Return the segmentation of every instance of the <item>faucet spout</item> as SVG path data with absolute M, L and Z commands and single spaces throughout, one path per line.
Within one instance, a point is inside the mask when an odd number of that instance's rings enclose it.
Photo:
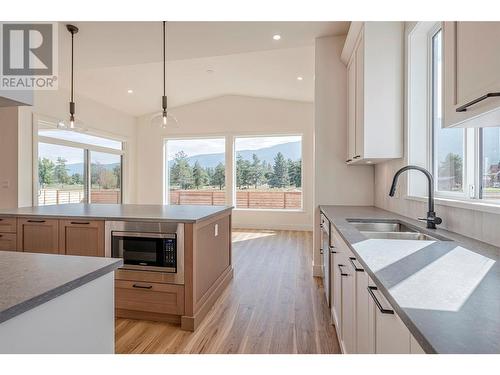
M 392 184 L 390 189 L 389 196 L 394 197 L 396 190 L 399 177 L 403 172 L 410 170 L 416 170 L 421 172 L 427 177 L 428 183 L 428 207 L 427 218 L 418 220 L 425 220 L 427 223 L 427 228 L 432 229 L 436 229 L 436 225 L 441 224 L 443 220 L 435 215 L 437 214 L 434 211 L 434 180 L 432 175 L 427 169 L 417 166 L 412 165 L 408 165 L 398 170 L 395 174 L 393 178 Z

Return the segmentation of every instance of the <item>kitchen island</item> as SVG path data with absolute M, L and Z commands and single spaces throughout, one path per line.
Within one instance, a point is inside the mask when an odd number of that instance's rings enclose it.
M 0 251 L 0 354 L 15 353 L 30 354 L 51 353 L 56 354 L 71 353 L 80 354 L 89 353 L 110 354 L 114 353 L 114 270 L 123 264 L 121 260 L 90 257 L 69 257 L 58 255 L 40 254 Z
M 231 257 L 231 206 L 151 205 L 69 204 L 64 205 L 29 207 L 0 211 L 0 250 L 84 256 L 113 257 L 121 241 L 132 236 L 144 235 L 144 238 L 170 236 L 174 239 L 175 261 L 173 267 L 152 267 L 144 262 L 137 261 L 137 256 L 145 256 L 138 251 L 125 247 L 125 264 L 115 272 L 115 299 L 116 315 L 121 317 L 172 322 L 179 324 L 186 330 L 195 330 L 199 324 L 233 277 Z M 114 235 L 124 233 L 121 238 Z
M 332 267 L 332 273 L 342 270 L 340 287 L 338 281 L 333 289 L 341 289 L 343 296 L 347 295 L 342 288 L 354 279 L 356 306 L 354 325 L 357 329 L 357 337 L 351 341 L 345 328 L 339 340 L 348 344 L 357 340 L 357 347 L 368 353 L 407 353 L 409 347 L 411 353 L 423 351 L 427 353 L 500 353 L 500 294 L 497 289 L 500 282 L 500 248 L 442 229 L 427 229 L 422 222 L 374 207 L 348 206 L 319 206 L 330 223 L 335 246 L 332 254 L 336 267 Z M 380 233 L 364 231 L 370 223 L 392 223 L 405 226 L 406 230 L 426 235 L 423 239 L 392 239 L 379 237 Z M 341 306 L 342 313 L 337 314 L 337 324 L 342 325 L 344 314 L 348 309 L 342 299 Z M 359 310 L 368 300 L 369 312 Z M 371 288 L 372 295 L 366 291 Z

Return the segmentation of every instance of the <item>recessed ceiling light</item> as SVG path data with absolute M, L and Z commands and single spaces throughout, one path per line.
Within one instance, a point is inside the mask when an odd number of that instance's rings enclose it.
M 127 92 L 128 94 L 132 94 L 133 92 L 133 90 L 132 89 L 128 89 Z
M 273 35 L 273 40 L 277 40 L 276 41 L 281 39 L 281 35 L 277 34 Z
M 298 76 L 297 79 L 298 81 L 302 81 L 303 79 L 303 77 L 302 76 Z

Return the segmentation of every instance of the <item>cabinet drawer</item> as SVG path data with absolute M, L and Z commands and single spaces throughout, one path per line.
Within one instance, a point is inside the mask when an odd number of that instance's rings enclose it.
M 17 251 L 17 238 L 16 234 L 8 233 L 0 233 L 0 251 Z
M 116 308 L 121 309 L 159 313 L 180 315 L 184 314 L 184 286 L 180 285 L 130 281 L 120 280 L 115 280 L 115 294 Z
M 0 217 L 0 233 L 16 233 L 16 230 L 17 222 L 16 218 L 4 218 Z

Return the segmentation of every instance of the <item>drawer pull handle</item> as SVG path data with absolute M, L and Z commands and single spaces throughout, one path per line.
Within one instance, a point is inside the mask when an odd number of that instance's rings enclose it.
M 356 258 L 352 257 L 349 257 L 349 260 L 351 264 L 356 272 L 364 272 L 364 269 L 356 266 L 357 265 L 353 262 L 356 261 Z
M 337 247 L 333 246 L 329 246 L 330 252 L 332 254 L 334 254 L 339 253 L 335 250 L 333 250 Z
M 368 291 L 381 313 L 386 314 L 394 314 L 394 311 L 390 309 L 384 309 L 381 304 L 376 297 L 374 293 L 374 290 L 378 290 L 378 288 L 374 286 L 368 286 Z
M 91 223 L 89 222 L 77 222 L 71 221 L 73 222 L 69 222 L 73 225 L 88 225 Z
M 456 109 L 456 112 L 466 112 L 468 108 L 469 107 L 478 103 L 486 99 L 493 97 L 500 97 L 500 92 L 495 92 L 491 93 L 488 93 L 465 104 L 461 106 Z
M 43 220 L 27 220 L 27 222 L 32 223 L 44 223 L 47 221 Z
M 342 267 L 343 267 L 346 265 L 338 264 L 338 267 L 340 271 L 340 275 L 343 276 L 349 276 L 348 274 L 343 271 Z
M 351 159 L 347 159 L 346 162 L 347 163 L 351 162 L 353 160 Z
M 133 284 L 133 288 L 146 289 L 152 289 L 152 285 L 146 286 L 137 284 Z
M 352 158 L 354 159 L 358 159 L 362 156 L 359 155 L 357 155 Z
M 0 234 L 0 238 L 4 237 L 3 236 L 3 234 Z

